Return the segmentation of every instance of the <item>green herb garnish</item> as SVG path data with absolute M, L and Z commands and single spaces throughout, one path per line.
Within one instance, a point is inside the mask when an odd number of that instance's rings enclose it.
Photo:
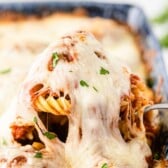
M 108 167 L 107 163 L 104 163 L 101 168 L 108 168 Z
M 41 152 L 35 152 L 37 153 L 33 156 L 36 158 L 42 158 L 43 156 Z
M 51 132 L 46 132 L 42 134 L 47 137 L 47 138 L 51 140 L 52 139 L 56 138 L 56 134 Z
M 159 153 L 155 153 L 153 157 L 155 160 L 159 160 L 160 158 L 160 157 Z
M 59 58 L 58 54 L 56 52 L 52 54 L 52 64 L 53 68 L 55 68 L 58 62 Z
M 101 66 L 100 73 L 100 74 L 104 75 L 109 74 L 109 71 L 102 67 Z
M 153 88 L 153 87 L 155 83 L 154 78 L 150 77 L 149 76 L 146 80 L 146 83 L 149 88 Z
M 168 34 L 165 35 L 165 36 L 160 39 L 160 43 L 162 47 L 168 48 Z
M 34 117 L 33 119 L 34 123 L 37 123 L 37 117 Z
M 161 24 L 162 23 L 166 23 L 164 22 L 168 21 L 168 7 L 166 8 L 165 8 L 163 12 L 158 16 L 153 19 L 152 20 L 153 23 Z
M 0 70 L 0 74 L 6 74 L 10 72 L 11 72 L 11 68 L 7 68 L 7 69 Z
M 93 86 L 93 89 L 97 92 L 98 92 L 97 88 Z
M 7 142 L 3 137 L 2 141 L 2 145 L 5 145 L 6 147 L 7 143 Z
M 80 83 L 81 86 L 84 87 L 89 87 L 89 85 L 83 80 L 81 80 Z

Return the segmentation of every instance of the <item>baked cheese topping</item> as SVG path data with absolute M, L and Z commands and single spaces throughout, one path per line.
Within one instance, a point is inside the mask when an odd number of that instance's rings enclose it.
M 125 26 L 118 24 L 113 20 L 98 18 L 92 18 L 85 16 L 76 16 L 72 14 L 66 14 L 64 13 L 58 14 L 57 13 L 40 19 L 31 19 L 31 18 L 19 21 L 5 21 L 7 22 L 0 21 L 0 72 L 4 70 L 10 69 L 10 72 L 3 74 L 0 73 L 0 114 L 6 111 L 9 105 L 13 100 L 13 98 L 18 90 L 20 84 L 24 79 L 29 69 L 31 64 L 37 55 L 52 42 L 54 42 L 58 37 L 62 36 L 65 32 L 69 32 L 77 30 L 84 30 L 92 32 L 96 37 L 102 44 L 104 48 L 112 60 L 115 56 L 121 61 L 125 62 L 129 66 L 133 72 L 139 74 L 144 80 L 145 76 L 145 72 L 143 63 L 141 61 L 141 54 L 137 46 L 136 41 L 134 36 Z
M 0 160 L 3 160 L 0 165 L 7 166 L 11 165 L 15 168 L 20 164 L 20 167 L 36 167 L 41 168 L 45 167 L 52 168 L 102 168 L 105 163 L 110 168 L 114 167 L 119 168 L 147 168 L 148 164 L 146 158 L 152 154 L 143 136 L 133 138 L 127 143 L 122 136 L 118 125 L 120 118 L 120 102 L 123 95 L 129 95 L 130 89 L 130 73 L 128 69 L 118 61 L 114 59 L 110 59 L 102 48 L 99 42 L 90 34 L 86 32 L 81 31 L 62 37 L 47 48 L 42 54 L 38 56 L 23 84 L 19 93 L 8 112 L 4 114 L 0 121 L 1 127 L 3 124 L 3 130 L 0 130 L 1 143 Z M 50 113 L 53 116 L 66 116 L 69 122 L 69 126 L 66 140 L 64 142 L 52 132 L 49 129 L 52 120 L 48 120 L 47 125 L 39 115 L 46 113 L 49 118 Z M 41 149 L 36 150 L 31 143 L 27 144 L 22 144 L 25 139 L 33 140 L 34 136 L 30 130 L 36 130 L 40 143 L 45 146 Z

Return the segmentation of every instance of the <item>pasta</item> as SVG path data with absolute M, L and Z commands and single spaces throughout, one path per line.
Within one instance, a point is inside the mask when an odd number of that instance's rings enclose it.
M 148 122 L 144 123 L 143 110 L 145 106 L 153 103 L 153 95 L 140 79 L 137 75 L 132 74 L 128 68 L 115 59 L 111 60 L 98 41 L 90 33 L 83 31 L 79 31 L 62 37 L 48 47 L 38 58 L 32 66 L 11 109 L 1 118 L 0 123 L 5 131 L 0 130 L 0 140 L 5 139 L 6 143 L 5 149 L 3 143 L 1 144 L 0 155 L 0 166 L 18 168 L 18 166 L 22 167 L 75 168 L 104 168 L 102 167 L 117 168 L 146 168 L 153 164 L 152 153 L 150 146 L 155 136 L 155 129 L 158 125 L 156 116 L 148 117 Z M 154 110 L 150 112 L 154 115 Z M 7 157 L 7 151 L 10 151 Z
M 49 96 L 46 100 L 44 97 L 40 96 L 39 96 L 35 102 L 36 109 L 40 110 L 38 111 L 43 111 L 51 113 L 57 115 L 65 115 L 69 114 L 70 110 L 70 102 L 63 97 L 57 98 L 59 99 L 54 99 L 54 97 L 53 96 Z
M 29 70 L 31 64 L 39 53 L 45 49 L 51 42 L 53 42 L 65 32 L 70 32 L 73 30 L 85 30 L 93 33 L 95 36 L 102 44 L 109 54 L 111 59 L 116 57 L 127 64 L 131 67 L 132 71 L 139 75 L 144 81 L 147 77 L 147 71 L 150 66 L 145 67 L 145 61 L 142 61 L 142 56 L 148 54 L 146 51 L 141 52 L 141 43 L 138 36 L 128 28 L 128 26 L 124 24 L 120 24 L 114 20 L 96 17 L 92 18 L 87 16 L 85 12 L 83 15 L 78 15 L 74 13 L 57 11 L 49 15 L 45 15 L 40 18 L 33 15 L 34 19 L 28 16 L 24 17 L 20 12 L 19 16 L 18 13 L 9 13 L 5 11 L 1 13 L 0 20 L 0 70 L 8 70 L 5 75 L 0 73 L 0 94 L 1 92 L 0 101 L 0 115 L 7 110 L 9 105 L 12 101 L 19 88 L 20 84 L 24 79 L 26 75 Z M 95 53 L 99 54 L 99 50 L 95 50 Z M 152 55 L 150 50 L 150 55 Z
M 120 111 L 121 111 L 120 116 L 121 117 L 120 124 L 121 131 L 123 135 L 125 140 L 128 141 L 135 137 L 139 136 L 139 132 L 142 136 L 141 132 L 145 132 L 145 131 L 149 133 L 148 131 L 149 129 L 151 131 L 151 135 L 152 134 L 156 133 L 152 130 L 152 126 L 148 125 L 149 127 L 147 131 L 145 128 L 143 118 L 144 115 L 143 112 L 144 107 L 148 105 L 153 103 L 152 100 L 152 93 L 149 94 L 147 87 L 141 82 L 138 76 L 132 74 L 130 78 L 131 82 L 131 90 L 129 95 L 124 95 L 122 98 L 121 102 L 121 106 Z M 145 133 L 143 138 L 147 137 L 146 136 Z

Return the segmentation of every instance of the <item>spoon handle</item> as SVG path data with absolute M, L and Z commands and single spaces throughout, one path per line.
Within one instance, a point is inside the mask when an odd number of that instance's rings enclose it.
M 151 110 L 160 109 L 168 109 L 168 104 L 166 103 L 162 103 L 164 104 L 158 104 L 150 105 L 145 107 L 144 112 L 147 112 Z

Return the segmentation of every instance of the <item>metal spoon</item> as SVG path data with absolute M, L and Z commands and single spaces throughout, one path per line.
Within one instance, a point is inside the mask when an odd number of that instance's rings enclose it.
M 158 104 L 150 105 L 145 107 L 144 110 L 145 113 L 151 110 L 159 109 L 157 110 L 162 109 L 168 109 L 168 103 L 160 103 L 162 104 Z

